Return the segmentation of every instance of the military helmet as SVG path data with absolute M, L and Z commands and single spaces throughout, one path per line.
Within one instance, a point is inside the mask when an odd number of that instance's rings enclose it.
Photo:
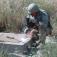
M 34 3 L 30 4 L 29 5 L 27 8 L 29 14 L 33 13 L 34 12 L 38 12 L 39 11 L 39 7 Z

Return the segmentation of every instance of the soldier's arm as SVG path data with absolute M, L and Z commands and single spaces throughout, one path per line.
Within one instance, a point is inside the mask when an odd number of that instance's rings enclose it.
M 25 19 L 26 21 L 26 25 L 28 28 L 29 24 L 29 19 L 26 15 Z

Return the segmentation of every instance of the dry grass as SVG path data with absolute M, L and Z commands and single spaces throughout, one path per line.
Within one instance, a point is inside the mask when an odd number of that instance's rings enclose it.
M 24 7 L 28 6 L 28 4 L 33 3 L 33 2 L 37 4 L 39 7 L 44 9 L 48 11 L 47 12 L 51 15 L 55 12 L 57 8 L 54 6 L 56 5 L 55 2 L 49 3 L 49 1 L 45 0 L 0 0 L 1 1 L 0 4 L 0 23 L 3 23 L 1 24 L 3 25 L 0 24 L 0 28 L 2 25 L 4 26 L 4 24 L 6 28 L 5 29 L 6 32 L 19 32 L 19 31 L 21 28 L 23 24 L 22 24 L 24 20 L 24 16 L 26 15 L 25 12 L 27 10 L 23 10 Z M 53 21 L 53 23 L 54 23 L 54 22 Z

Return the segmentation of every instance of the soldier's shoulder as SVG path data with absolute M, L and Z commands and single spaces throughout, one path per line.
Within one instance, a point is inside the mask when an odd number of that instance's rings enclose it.
M 42 9 L 40 9 L 41 14 L 46 15 L 48 15 L 47 11 Z

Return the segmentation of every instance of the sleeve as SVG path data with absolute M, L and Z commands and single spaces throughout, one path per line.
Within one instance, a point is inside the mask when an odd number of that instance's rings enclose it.
M 46 28 L 48 26 L 49 18 L 47 13 L 43 13 L 45 14 L 42 14 L 42 20 Z

